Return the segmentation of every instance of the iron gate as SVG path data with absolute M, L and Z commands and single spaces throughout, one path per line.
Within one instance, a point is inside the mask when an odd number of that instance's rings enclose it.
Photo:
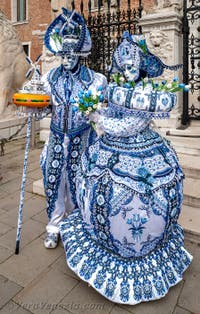
M 200 120 L 200 27 L 199 23 L 200 17 L 200 0 L 184 0 L 183 15 L 183 82 L 186 84 L 190 84 L 191 86 L 189 93 L 185 92 L 183 94 L 183 109 L 182 122 L 184 126 L 192 119 Z
M 82 1 L 72 1 L 72 9 L 76 9 L 78 11 L 83 15 L 86 20 L 89 29 L 91 34 L 93 46 L 91 55 L 84 62 L 96 71 L 105 74 L 109 78 L 108 68 L 111 63 L 112 54 L 114 50 L 120 41 L 123 31 L 127 30 L 133 34 L 137 34 L 141 33 L 141 28 L 139 25 L 139 20 L 141 16 L 142 10 L 142 5 L 141 0 L 138 1 L 137 8 L 133 8 L 131 4 L 132 0 L 127 0 L 126 7 L 122 7 L 120 0 L 114 0 L 116 1 L 108 0 L 105 1 L 101 0 L 94 0 Z

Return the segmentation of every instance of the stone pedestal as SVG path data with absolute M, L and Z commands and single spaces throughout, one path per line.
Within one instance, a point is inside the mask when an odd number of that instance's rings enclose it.
M 163 8 L 155 9 L 154 12 L 150 12 L 142 17 L 140 21 L 140 25 L 142 26 L 142 31 L 147 41 L 148 46 L 151 52 L 160 57 L 163 62 L 168 65 L 173 65 L 177 64 L 182 63 L 182 38 L 181 31 L 182 23 L 180 11 L 171 6 L 167 8 Z M 164 120 L 156 121 L 157 126 L 162 127 L 177 128 L 181 125 L 182 101 L 182 94 L 181 92 L 177 94 L 177 104 L 175 108 L 171 113 L 171 118 L 168 120 Z M 165 70 L 163 74 L 157 81 L 165 79 L 170 83 L 176 75 L 177 75 L 182 83 L 182 70 L 176 71 Z M 156 78 L 153 80 L 156 81 Z

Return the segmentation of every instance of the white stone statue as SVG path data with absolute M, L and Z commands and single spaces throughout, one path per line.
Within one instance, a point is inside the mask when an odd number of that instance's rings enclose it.
M 44 74 L 48 72 L 51 69 L 59 66 L 61 62 L 61 58 L 57 56 L 56 56 L 52 53 L 43 45 L 42 58 L 41 56 L 42 66 L 42 74 Z
M 30 66 L 26 59 L 26 56 L 21 43 L 10 21 L 6 17 L 2 11 L 0 11 L 0 83 L 0 119 L 4 118 L 9 112 L 8 105 L 12 100 L 12 95 L 22 86 L 26 79 L 26 74 Z
M 176 10 L 174 11 L 178 10 L 178 11 L 182 9 L 183 3 L 183 1 L 181 0 L 157 0 L 157 2 L 156 6 L 154 6 L 153 10 L 150 11 L 154 11 L 159 12 L 159 10 L 167 10 L 165 9 L 170 10 L 168 9 L 172 10 Z
M 173 59 L 173 46 L 167 33 L 161 30 L 155 30 L 151 32 L 150 32 L 148 40 L 149 47 L 151 51 L 152 52 L 157 55 L 162 59 L 164 63 L 169 64 L 170 64 L 172 59 Z M 173 78 L 173 72 L 168 70 L 165 70 L 165 79 L 170 80 Z M 160 78 L 163 79 L 162 75 Z

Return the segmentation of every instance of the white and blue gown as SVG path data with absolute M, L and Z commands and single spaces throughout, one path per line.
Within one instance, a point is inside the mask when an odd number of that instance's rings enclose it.
M 114 302 L 133 305 L 145 301 L 159 299 L 167 293 L 169 288 L 182 280 L 183 273 L 191 263 L 192 257 L 184 247 L 184 239 L 183 230 L 177 221 L 180 213 L 183 196 L 183 180 L 184 176 L 176 154 L 168 141 L 160 136 L 150 125 L 151 118 L 166 118 L 176 102 L 176 97 L 173 93 L 153 91 L 150 83 L 144 89 L 140 81 L 133 90 L 110 84 L 108 88 L 108 107 L 102 111 L 100 121 L 105 134 L 97 139 L 91 136 L 88 140 L 88 146 L 82 154 L 81 165 L 76 177 L 76 195 L 78 207 L 66 218 L 61 222 L 60 231 L 66 254 L 67 265 L 81 278 L 89 284 L 105 297 Z
M 44 88 L 47 94 L 51 95 L 52 114 L 50 128 L 50 134 L 42 152 L 40 162 L 43 174 L 44 187 L 46 196 L 48 221 L 46 228 L 47 232 L 54 233 L 58 233 L 60 222 L 66 214 L 72 211 L 77 205 L 75 191 L 75 184 L 74 180 L 76 172 L 80 166 L 80 160 L 81 154 L 87 142 L 89 134 L 95 132 L 92 131 L 88 121 L 81 112 L 75 111 L 72 102 L 78 94 L 80 90 L 95 90 L 101 85 L 104 89 L 107 83 L 106 79 L 103 75 L 92 70 L 80 64 L 70 71 L 66 71 L 62 65 L 51 70 L 42 77 Z M 71 143 L 73 141 L 73 151 Z

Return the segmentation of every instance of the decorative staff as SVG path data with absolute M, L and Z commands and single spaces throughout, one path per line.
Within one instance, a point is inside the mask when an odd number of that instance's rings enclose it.
M 32 75 L 31 80 L 27 84 L 23 86 L 23 88 L 20 92 L 13 95 L 13 103 L 20 107 L 24 107 L 22 111 L 24 115 L 28 115 L 25 152 L 24 159 L 23 173 L 22 178 L 20 196 L 20 200 L 18 214 L 18 218 L 16 239 L 16 243 L 15 254 L 19 254 L 20 241 L 21 237 L 21 232 L 23 220 L 23 211 L 25 190 L 27 173 L 28 155 L 29 155 L 31 134 L 32 125 L 32 121 L 34 116 L 38 119 L 42 117 L 42 113 L 44 113 L 44 108 L 50 104 L 50 96 L 46 95 L 43 90 L 43 85 L 41 81 L 41 76 L 40 72 L 38 68 L 38 63 L 40 60 L 41 54 L 34 63 L 28 58 L 27 59 L 31 66 L 29 70 L 26 75 L 26 78 L 28 78 Z

